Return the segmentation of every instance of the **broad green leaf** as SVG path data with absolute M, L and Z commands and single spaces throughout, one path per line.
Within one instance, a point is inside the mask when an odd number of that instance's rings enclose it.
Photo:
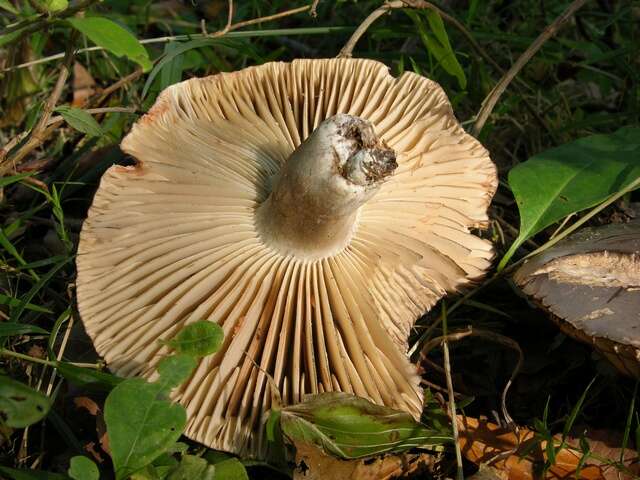
M 99 46 L 104 48 L 117 56 L 125 56 L 137 63 L 142 67 L 145 72 L 151 69 L 152 63 L 149 58 L 148 53 L 144 47 L 136 38 L 133 34 L 118 24 L 106 18 L 96 16 L 94 17 L 79 17 L 71 18 L 67 20 L 72 26 L 84 34 L 94 43 Z
M 409 10 L 405 10 L 417 27 L 419 35 L 428 51 L 432 54 L 445 71 L 456 78 L 461 89 L 466 89 L 467 81 L 464 71 L 459 63 L 450 43 L 443 21 L 438 13 L 430 10 L 424 11 L 430 28 L 427 29 L 419 13 Z
M 0 472 L 13 480 L 68 480 L 68 476 L 50 472 L 27 469 L 16 469 L 4 466 L 0 466 Z
M 184 408 L 163 398 L 163 386 L 158 383 L 149 383 L 140 378 L 132 378 L 124 381 L 114 388 L 105 401 L 104 415 L 110 442 L 111 453 L 117 479 L 124 479 L 148 465 L 176 442 L 186 425 L 186 412 Z
M 335 456 L 345 459 L 359 458 L 381 454 L 387 452 L 400 452 L 414 447 L 431 448 L 451 442 L 452 438 L 448 431 L 430 429 L 418 422 L 408 413 L 377 405 L 365 399 L 348 394 L 335 392 L 321 394 L 310 397 L 304 402 L 284 408 L 281 412 L 281 426 L 284 434 L 293 444 L 300 443 L 312 444 Z
M 19 323 L 9 322 L 0 322 L 0 337 L 5 337 L 17 335 L 32 334 L 41 334 L 45 335 L 49 334 L 49 332 L 37 326 L 33 325 Z
M 96 391 L 110 391 L 126 379 L 108 373 L 99 371 L 89 368 L 84 368 L 63 362 L 58 362 L 56 366 L 59 373 L 68 381 L 87 390 Z
M 586 137 L 543 152 L 516 166 L 509 172 L 508 181 L 516 200 L 520 214 L 520 233 L 505 255 L 498 266 L 499 271 L 503 268 L 520 245 L 538 232 L 569 215 L 594 206 L 627 186 L 640 177 L 640 127 L 625 127 L 612 134 L 602 134 Z
M 19 15 L 19 12 L 13 5 L 9 0 L 0 0 L 0 8 L 10 12 L 11 13 L 15 15 Z
M 0 376 L 0 413 L 4 419 L 5 424 L 13 428 L 23 428 L 39 421 L 46 416 L 51 406 L 51 401 L 48 397 L 24 384 L 14 380 L 6 376 Z
M 85 456 L 76 456 L 71 458 L 70 463 L 70 467 L 67 472 L 70 477 L 75 480 L 99 480 L 100 475 L 98 468 L 94 462 Z
M 163 358 L 159 363 L 157 368 L 160 378 L 157 383 L 162 386 L 163 390 L 170 390 L 187 380 L 197 365 L 197 361 L 193 356 L 178 354 L 180 355 L 173 355 Z
M 172 339 L 167 342 L 168 345 L 179 353 L 199 357 L 203 357 L 215 352 L 221 347 L 224 334 L 222 329 L 218 324 L 204 320 L 199 320 L 185 327 Z
M 83 110 L 78 108 L 67 106 L 60 106 L 55 109 L 56 112 L 60 113 L 66 122 L 75 129 L 90 136 L 103 136 L 104 132 L 98 123 L 90 114 Z

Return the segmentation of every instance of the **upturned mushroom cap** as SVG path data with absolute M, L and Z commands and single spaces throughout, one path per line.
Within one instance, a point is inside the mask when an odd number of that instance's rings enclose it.
M 514 279 L 527 295 L 549 312 L 565 333 L 596 348 L 623 373 L 640 379 L 640 222 L 625 224 L 615 224 L 593 228 L 585 228 L 553 247 L 531 259 L 515 273 Z
M 263 456 L 266 446 L 261 427 L 272 401 L 266 375 L 272 376 L 285 403 L 299 402 L 304 394 L 331 391 L 349 392 L 418 416 L 423 408 L 418 372 L 407 356 L 407 337 L 414 322 L 447 292 L 455 291 L 482 275 L 492 260 L 492 246 L 469 231 L 487 225 L 486 211 L 497 185 L 496 170 L 485 149 L 458 125 L 444 91 L 434 82 L 410 72 L 394 79 L 383 64 L 369 60 L 333 59 L 272 63 L 185 82 L 169 87 L 123 141 L 122 149 L 138 161 L 133 167 L 113 166 L 105 173 L 82 231 L 79 248 L 77 289 L 79 312 L 97 350 L 116 374 L 152 376 L 157 361 L 169 352 L 162 343 L 189 323 L 203 318 L 221 325 L 226 336 L 221 352 L 202 360 L 189 382 L 172 393 L 188 410 L 187 436 L 211 447 L 251 456 Z

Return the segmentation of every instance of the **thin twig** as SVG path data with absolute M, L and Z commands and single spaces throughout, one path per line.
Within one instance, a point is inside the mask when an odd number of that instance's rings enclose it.
M 459 30 L 467 41 L 476 52 L 500 74 L 504 75 L 505 71 L 481 46 L 475 39 L 471 33 L 460 21 L 437 6 L 424 0 L 401 0 L 399 1 L 387 2 L 369 15 L 358 28 L 339 53 L 337 58 L 350 58 L 355 45 L 361 37 L 375 21 L 386 13 L 393 9 L 408 8 L 430 10 L 435 12 L 445 21 L 449 23 Z M 547 132 L 553 139 L 556 133 L 551 129 L 543 118 L 525 97 L 522 102 L 536 120 Z M 518 88 L 531 88 L 523 81 L 517 78 L 515 79 L 518 84 Z
M 299 13 L 305 12 L 311 8 L 311 5 L 307 5 L 305 6 L 299 7 L 271 15 L 249 20 L 239 22 L 232 25 L 228 28 L 227 33 L 244 27 L 261 23 L 268 22 L 276 20 Z
M 311 6 L 307 5 L 275 14 L 250 20 L 242 21 L 232 25 L 229 29 L 228 33 L 244 27 L 276 20 L 309 10 Z M 174 41 L 190 40 L 202 38 L 206 38 L 206 36 L 199 34 L 185 34 L 183 35 L 176 35 L 152 38 L 139 40 L 141 44 L 145 44 L 166 43 Z M 56 60 L 64 57 L 64 53 L 59 53 L 47 57 L 4 68 L 1 71 L 5 72 L 29 67 Z M 84 48 L 77 50 L 76 54 L 99 51 L 103 51 L 104 47 L 93 46 L 92 47 Z M 328 27 L 325 29 L 342 30 L 348 27 Z M 282 31 L 271 31 L 275 34 Z M 248 35 L 252 32 L 241 32 Z M 293 32 L 288 34 L 295 34 Z M 308 31 L 308 29 L 303 30 Z
M 457 467 L 457 480 L 464 480 L 462 457 L 459 441 L 458 427 L 456 419 L 456 406 L 451 371 L 448 343 L 447 320 L 446 305 L 443 301 L 442 306 L 443 328 L 444 337 L 443 335 L 442 345 L 444 360 L 444 366 L 448 395 L 449 412 L 451 420 L 453 433 Z
M 9 151 L 4 147 L 1 152 L 4 156 L 0 156 L 0 176 L 17 164 L 32 151 L 43 143 L 46 138 L 46 128 L 50 117 L 62 93 L 69 75 L 74 56 L 73 47 L 73 37 L 69 44 L 64 61 L 60 67 L 60 72 L 56 83 L 49 97 L 45 103 L 42 112 L 38 121 L 31 131 L 29 137 L 25 143 L 7 161 L 4 157 Z
M 385 3 L 374 11 L 360 24 L 344 46 L 340 51 L 336 58 L 351 58 L 353 50 L 358 41 L 375 21 L 393 9 L 403 8 L 407 5 L 401 0 L 394 0 Z
M 124 86 L 138 79 L 143 73 L 142 69 L 138 68 L 132 73 L 124 77 L 108 87 L 102 90 L 95 95 L 95 99 L 91 98 L 88 103 L 91 104 L 95 104 L 99 105 L 110 95 Z
M 36 363 L 52 367 L 58 367 L 58 362 L 42 359 L 23 354 L 9 350 L 5 348 L 0 348 L 0 356 L 7 356 L 15 358 L 33 363 Z M 69 365 L 72 365 L 77 367 L 98 369 L 102 368 L 102 364 L 84 363 L 68 362 Z
M 477 116 L 472 132 L 477 136 L 481 131 L 501 96 L 511 82 L 521 70 L 546 42 L 558 32 L 561 26 L 573 16 L 575 12 L 585 4 L 588 0 L 574 0 L 564 12 L 559 16 L 549 25 L 545 29 L 518 59 L 514 64 L 504 75 L 484 100 Z
M 227 22 L 224 28 L 213 33 L 209 34 L 206 27 L 206 23 L 204 19 L 201 20 L 201 32 L 203 37 L 207 37 L 214 38 L 220 37 L 228 33 L 232 25 L 233 15 L 234 11 L 233 0 L 228 0 L 228 11 Z
M 317 9 L 318 5 L 320 2 L 320 0 L 314 0 L 311 6 L 310 12 L 309 12 L 312 17 L 317 17 Z

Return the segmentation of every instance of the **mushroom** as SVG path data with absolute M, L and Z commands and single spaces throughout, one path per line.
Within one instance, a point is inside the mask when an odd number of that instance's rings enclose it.
M 527 295 L 548 312 L 564 333 L 581 341 L 592 345 L 620 371 L 627 375 L 640 378 L 640 222 L 625 224 L 615 224 L 599 227 L 583 229 L 525 263 L 514 275 L 514 279 Z
M 455 291 L 481 277 L 493 258 L 492 245 L 469 230 L 487 226 L 487 208 L 497 186 L 496 169 L 482 145 L 462 130 L 442 89 L 436 83 L 411 72 L 394 79 L 383 64 L 370 60 L 328 59 L 272 63 L 179 83 L 168 88 L 122 142 L 122 149 L 138 161 L 134 166 L 113 166 L 104 174 L 81 233 L 77 263 L 77 305 L 90 338 L 113 372 L 125 376 L 153 376 L 154 366 L 168 350 L 163 343 L 188 323 L 205 318 L 222 326 L 226 337 L 221 351 L 202 360 L 189 382 L 173 392 L 173 398 L 186 407 L 189 420 L 185 435 L 210 447 L 257 458 L 268 449 L 262 426 L 272 402 L 267 380 L 271 376 L 285 404 L 300 402 L 304 395 L 339 390 L 420 416 L 423 396 L 417 370 L 407 357 L 407 338 L 414 322 L 448 291 Z

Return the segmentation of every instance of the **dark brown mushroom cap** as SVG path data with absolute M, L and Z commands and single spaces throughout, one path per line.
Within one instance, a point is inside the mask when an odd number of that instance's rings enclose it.
M 595 346 L 623 372 L 640 378 L 640 279 L 640 223 L 630 223 L 591 228 L 585 228 L 525 263 L 514 275 L 514 279 L 523 291 L 555 316 L 564 332 L 572 336 Z
M 183 82 L 164 90 L 151 110 L 122 142 L 122 148 L 138 160 L 136 167 L 112 167 L 105 173 L 83 228 L 79 247 L 77 291 L 80 314 L 97 350 L 117 374 L 153 376 L 156 363 L 168 351 L 163 343 L 188 323 L 204 318 L 222 325 L 226 338 L 220 352 L 201 361 L 191 380 L 172 395 L 188 408 L 189 422 L 186 435 L 211 447 L 256 457 L 264 453 L 265 441 L 260 429 L 271 401 L 266 375 L 272 376 L 286 404 L 298 402 L 306 393 L 346 391 L 419 416 L 423 405 L 420 379 L 406 355 L 408 334 L 414 322 L 446 292 L 457 290 L 483 275 L 493 256 L 491 244 L 473 235 L 470 229 L 487 226 L 487 208 L 497 186 L 496 170 L 484 147 L 461 128 L 442 89 L 435 83 L 411 72 L 394 79 L 383 64 L 368 60 L 334 59 L 275 63 Z M 314 252 L 314 257 L 303 257 L 273 248 L 256 227 L 256 210 L 269 197 L 273 179 L 294 152 L 324 120 L 343 112 L 370 122 L 383 143 L 396 152 L 398 168 L 358 210 L 351 239 L 340 251 Z

